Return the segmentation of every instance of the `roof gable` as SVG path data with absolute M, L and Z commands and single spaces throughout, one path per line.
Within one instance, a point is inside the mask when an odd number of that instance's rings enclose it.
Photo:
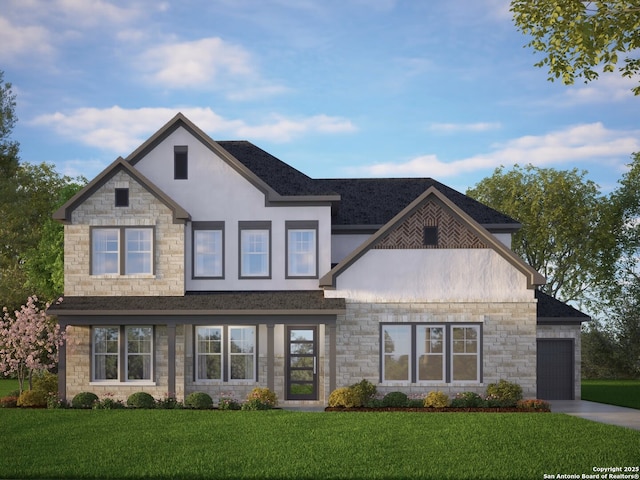
M 53 214 L 53 219 L 64 223 L 70 223 L 72 212 L 88 198 L 92 195 L 117 173 L 121 171 L 124 171 L 148 191 L 172 210 L 174 223 L 178 223 L 190 220 L 190 216 L 188 212 L 174 201 L 141 173 L 120 157 L 119 157 L 81 190 L 57 210 Z
M 145 142 L 127 157 L 126 161 L 133 165 L 139 162 L 152 150 L 178 128 L 183 128 L 259 190 L 265 194 L 266 203 L 297 202 L 329 202 L 339 200 L 339 196 L 333 193 L 322 191 L 314 181 L 297 170 L 250 143 L 245 141 L 236 141 L 216 142 L 180 112 Z
M 320 280 L 320 287 L 335 288 L 337 277 L 370 249 L 381 248 L 491 248 L 526 276 L 528 289 L 545 283 L 545 278 L 528 265 L 524 261 L 460 208 L 451 201 L 435 187 L 431 186 L 423 193 L 374 234 L 362 245 L 339 263 Z M 439 221 L 443 228 L 442 239 L 437 246 L 428 246 L 422 245 L 421 231 L 426 222 L 434 222 Z

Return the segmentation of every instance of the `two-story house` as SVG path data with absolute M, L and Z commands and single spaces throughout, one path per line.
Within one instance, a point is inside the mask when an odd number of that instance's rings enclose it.
M 526 397 L 574 398 L 580 395 L 580 324 L 589 317 L 537 291 L 545 280 L 510 249 L 511 234 L 521 227 L 516 221 L 430 178 L 312 179 L 247 141 L 215 141 L 180 113 L 130 155 L 116 160 L 53 215 L 65 225 L 65 300 L 49 310 L 67 330 L 67 340 L 59 355 L 60 392 L 69 399 L 83 390 L 125 398 L 136 391 L 147 391 L 159 399 L 169 394 L 181 399 L 195 390 L 209 393 L 215 400 L 223 393 L 243 398 L 255 385 L 274 389 L 283 405 L 306 403 L 325 405 L 331 390 L 368 378 L 383 392 L 398 390 L 408 393 L 484 391 L 488 383 L 504 379 L 521 384 Z

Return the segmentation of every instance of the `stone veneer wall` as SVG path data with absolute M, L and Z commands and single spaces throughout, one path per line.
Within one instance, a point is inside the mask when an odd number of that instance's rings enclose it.
M 581 325 L 537 325 L 537 337 L 543 339 L 551 339 L 555 338 L 562 339 L 574 339 L 574 346 L 575 350 L 574 355 L 574 391 L 575 399 L 578 400 L 581 398 Z
M 136 181 L 124 172 L 118 172 L 72 212 L 72 223 L 65 226 L 64 262 L 65 274 L 65 296 L 103 295 L 184 295 L 184 258 L 185 224 L 173 224 L 173 213 L 167 206 Z M 154 226 L 154 259 L 155 275 L 90 275 L 91 226 Z M 129 207 L 115 207 L 115 188 L 129 188 Z
M 175 393 L 176 398 L 182 400 L 184 396 L 184 327 L 176 326 L 176 392 L 168 392 L 167 327 L 163 325 L 154 326 L 154 341 L 155 363 L 153 382 L 91 382 L 91 326 L 67 326 L 66 355 L 66 401 L 71 401 L 75 395 L 81 392 L 93 392 L 101 398 L 106 394 L 112 395 L 114 399 L 125 401 L 130 394 L 144 390 L 158 399 L 164 398 L 170 393 Z
M 337 322 L 337 387 L 350 385 L 365 378 L 377 385 L 378 391 L 382 394 L 397 390 L 410 394 L 426 395 L 431 390 L 439 390 L 451 396 L 464 391 L 474 391 L 483 395 L 488 384 L 503 379 L 521 384 L 525 398 L 534 398 L 536 394 L 536 302 L 495 303 L 361 303 L 347 300 L 347 312 L 345 316 L 339 316 Z M 380 369 L 380 323 L 395 323 L 483 323 L 483 328 L 483 382 L 447 384 L 424 382 L 412 384 L 408 382 L 391 382 L 379 383 Z

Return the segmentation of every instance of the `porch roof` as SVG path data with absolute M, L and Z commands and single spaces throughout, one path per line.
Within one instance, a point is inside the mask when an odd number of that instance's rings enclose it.
M 115 315 L 120 316 L 153 315 L 171 316 L 218 315 L 335 315 L 345 313 L 345 300 L 340 298 L 325 298 L 322 291 L 245 291 L 223 292 L 188 292 L 183 296 L 66 296 L 61 303 L 51 305 L 48 310 L 48 314 L 60 316 L 104 316 Z
M 555 323 L 557 324 L 580 323 L 592 320 L 590 316 L 563 302 L 537 289 L 535 291 L 535 297 L 538 301 L 537 308 L 537 319 L 538 323 L 551 324 Z

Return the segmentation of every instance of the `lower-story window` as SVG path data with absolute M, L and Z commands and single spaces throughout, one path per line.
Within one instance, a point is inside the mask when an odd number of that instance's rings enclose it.
M 105 327 L 92 327 L 92 381 L 151 381 L 153 365 L 153 326 L 105 326 Z
M 197 326 L 195 340 L 195 356 L 196 360 L 195 375 L 197 381 L 205 381 L 254 380 L 256 376 L 256 332 L 255 327 L 247 326 Z
M 381 324 L 381 381 L 428 382 L 450 383 L 455 382 L 481 382 L 481 324 L 475 324 Z

